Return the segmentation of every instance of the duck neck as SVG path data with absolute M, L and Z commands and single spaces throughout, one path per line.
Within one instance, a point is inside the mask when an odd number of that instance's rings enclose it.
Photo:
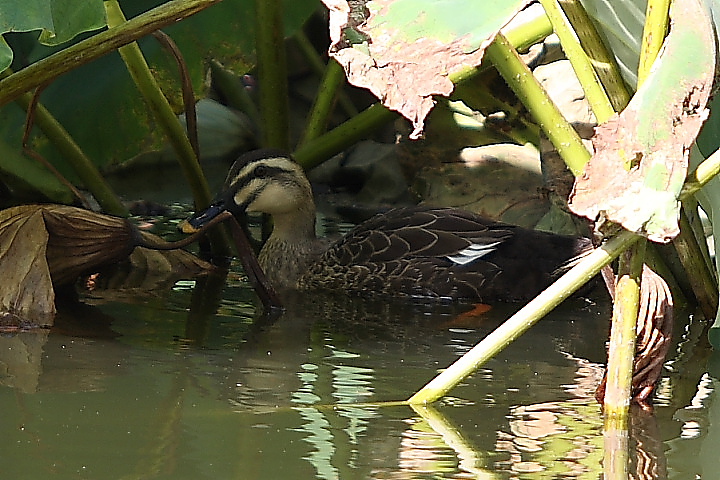
M 273 228 L 270 238 L 277 242 L 292 243 L 298 243 L 311 242 L 317 239 L 315 230 L 316 216 L 314 202 L 310 201 L 296 210 L 289 212 L 272 214 Z
M 269 282 L 277 288 L 296 288 L 298 280 L 315 256 L 318 249 L 318 241 L 315 230 L 315 209 L 314 204 L 311 200 L 295 211 L 272 215 L 273 225 L 273 231 L 261 250 L 258 260 Z

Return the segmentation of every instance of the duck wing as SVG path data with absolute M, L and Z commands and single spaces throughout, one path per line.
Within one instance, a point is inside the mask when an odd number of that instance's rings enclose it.
M 340 254 L 339 261 L 349 264 L 378 263 L 411 258 L 416 260 L 434 258 L 446 260 L 457 258 L 459 263 L 467 263 L 463 255 L 467 254 L 476 258 L 491 252 L 504 241 L 512 237 L 512 231 L 502 224 L 496 223 L 462 210 L 421 207 L 393 209 L 385 214 L 377 215 L 349 232 L 344 238 L 332 246 L 333 251 Z
M 392 210 L 376 216 L 356 227 L 327 250 L 318 261 L 312 265 L 302 281 L 308 287 L 426 297 L 466 298 L 480 301 L 511 300 L 531 298 L 550 281 L 552 272 L 574 255 L 572 243 L 544 245 L 550 239 L 565 238 L 492 221 L 466 211 L 449 208 L 411 207 Z M 540 248 L 552 252 L 559 249 L 560 255 L 545 262 L 537 262 L 538 250 L 532 248 L 537 236 L 540 240 Z

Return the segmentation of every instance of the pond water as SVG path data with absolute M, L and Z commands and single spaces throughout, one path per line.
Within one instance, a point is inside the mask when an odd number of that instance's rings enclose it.
M 92 291 L 84 297 L 85 306 L 60 314 L 53 329 L 0 336 L 0 479 L 267 479 L 600 478 L 603 466 L 602 414 L 592 395 L 601 376 L 610 310 L 606 299 L 568 301 L 431 408 L 379 404 L 408 398 L 441 370 L 472 347 L 511 313 L 513 306 L 500 306 L 479 317 L 463 317 L 464 307 L 456 305 L 412 305 L 388 301 L 308 294 L 288 299 L 286 311 L 277 319 L 265 319 L 239 268 L 233 267 L 228 277 L 179 282 L 164 294 L 142 287 Z M 631 426 L 631 468 L 638 478 L 720 478 L 717 460 L 720 412 L 711 353 L 698 345 L 703 323 L 691 321 L 677 332 L 678 346 L 669 360 L 653 413 L 636 411 Z

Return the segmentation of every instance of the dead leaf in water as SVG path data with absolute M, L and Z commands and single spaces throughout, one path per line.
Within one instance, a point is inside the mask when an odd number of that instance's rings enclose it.
M 0 212 L 0 272 L 2 272 L 3 280 L 0 290 L 0 311 L 7 313 L 2 322 L 16 327 L 20 321 L 18 317 L 41 318 L 38 323 L 42 325 L 51 324 L 52 316 L 55 312 L 54 295 L 50 274 L 46 259 L 46 250 L 48 237 L 41 211 L 24 212 L 17 209 L 10 209 Z
M 136 247 L 149 239 L 149 234 L 141 233 L 126 219 L 97 213 L 83 209 L 61 205 L 24 205 L 0 211 L 0 270 L 3 280 L 0 290 L 0 328 L 13 329 L 31 326 L 48 326 L 52 324 L 55 307 L 55 287 L 74 283 L 82 275 L 96 272 L 104 266 L 114 264 L 127 258 Z M 186 253 L 169 252 L 156 252 L 146 257 L 156 259 L 147 265 L 148 269 L 167 271 L 185 276 L 191 271 L 196 276 L 206 264 Z
M 3 277 L 3 285 L 0 289 L 0 311 L 6 312 L 6 323 L 17 323 L 16 316 L 22 319 L 32 319 L 37 325 L 50 325 L 55 311 L 53 286 L 71 283 L 81 274 L 99 266 L 116 261 L 128 255 L 134 247 L 137 236 L 132 226 L 124 219 L 99 214 L 78 208 L 59 205 L 24 205 L 0 211 L 0 271 Z

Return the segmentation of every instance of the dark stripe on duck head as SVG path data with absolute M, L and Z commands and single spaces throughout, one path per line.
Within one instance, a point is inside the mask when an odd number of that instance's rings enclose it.
M 227 209 L 235 213 L 245 211 L 268 186 L 274 183 L 301 187 L 303 182 L 306 182 L 302 168 L 292 160 L 290 156 L 282 152 L 267 149 L 260 151 L 255 151 L 242 156 L 236 161 L 227 177 L 224 190 L 221 196 L 225 203 Z

